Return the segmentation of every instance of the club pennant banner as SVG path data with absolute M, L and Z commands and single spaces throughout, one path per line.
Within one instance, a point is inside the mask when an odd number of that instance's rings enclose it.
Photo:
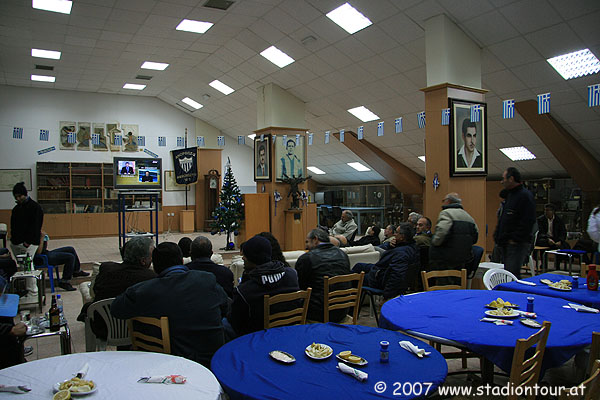
M 100 143 L 100 135 L 96 133 L 92 133 L 91 136 L 92 141 L 92 145 L 99 145 Z
M 450 117 L 450 109 L 448 108 L 444 108 L 446 109 L 442 109 L 441 114 L 441 125 L 443 126 L 447 126 L 449 125 Z
M 311 146 L 312 146 L 313 142 L 313 133 L 309 133 L 308 136 L 308 145 Z
M 514 99 L 510 99 L 508 100 L 504 100 L 503 103 L 503 119 L 513 119 L 514 117 L 514 109 L 515 103 Z
M 73 144 L 76 143 L 76 133 L 74 132 L 68 132 L 67 137 L 67 143 Z M 122 141 L 121 135 L 118 136 L 121 138 Z M 115 137 L 115 142 L 116 140 L 116 135 Z
M 340 130 L 339 135 L 340 133 L 340 143 L 344 143 L 345 137 L 345 130 L 341 129 L 343 130 Z
M 51 146 L 51 147 L 45 149 L 39 150 L 37 152 L 38 155 L 41 155 L 56 150 L 55 146 Z
M 596 85 L 592 85 L 588 86 L 588 107 L 600 106 L 600 84 L 594 84 Z
M 245 136 L 243 135 L 238 135 L 238 145 L 245 145 Z
M 205 147 L 205 140 L 204 136 L 197 136 L 196 140 L 198 148 L 199 147 Z
M 184 147 L 185 145 L 185 138 L 183 137 L 177 137 L 177 147 Z
M 114 142 L 113 145 L 117 146 L 121 146 L 122 144 L 122 135 L 120 134 L 115 134 L 114 138 Z M 72 142 L 67 141 L 70 143 Z M 69 134 L 70 136 L 70 133 Z
M 143 147 L 145 147 L 145 136 L 138 136 L 137 141 L 138 142 L 138 146 Z
M 295 137 L 295 142 L 296 146 L 299 146 L 300 144 L 300 134 L 296 134 Z
M 158 139 L 158 146 L 161 147 L 166 147 L 166 143 L 167 143 L 166 137 L 162 136 L 159 136 Z
M 394 123 L 395 127 L 395 133 L 399 133 L 403 132 L 403 118 L 401 117 L 397 117 L 399 118 L 396 118 Z
M 155 153 L 147 149 L 142 150 L 147 154 L 153 157 L 153 158 L 157 158 L 159 157 L 158 154 Z
M 471 122 L 479 122 L 481 117 L 480 115 L 481 113 L 481 106 L 479 105 L 472 105 L 470 108 L 470 118 Z
M 190 148 L 180 149 L 171 151 L 173 159 L 174 171 L 177 184 L 191 184 L 197 182 L 198 178 L 197 165 L 197 150 L 194 146 Z
M 537 95 L 538 109 L 538 114 L 543 114 L 550 113 L 550 93 L 543 93 L 545 94 L 541 94 Z
M 425 111 L 422 111 L 417 114 L 418 123 L 418 127 L 421 129 L 425 128 L 426 124 L 426 120 Z
M 225 146 L 225 140 L 224 136 L 217 136 L 217 145 L 221 147 Z
M 364 137 L 364 126 L 359 126 L 357 132 L 358 130 L 357 137 L 358 135 L 358 140 L 362 140 Z
M 49 141 L 49 130 L 45 129 L 41 129 L 40 132 L 39 140 L 42 141 Z
M 326 131 L 325 134 L 325 144 L 329 144 L 330 138 L 330 131 Z
M 377 124 L 377 136 L 383 136 L 384 134 L 384 121 L 382 121 Z

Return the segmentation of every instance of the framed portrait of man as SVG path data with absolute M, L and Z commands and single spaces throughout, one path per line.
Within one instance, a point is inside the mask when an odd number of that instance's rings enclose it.
M 259 135 L 257 135 L 254 141 L 254 181 L 271 181 L 271 167 L 270 145 L 271 135 L 264 135 L 263 140 L 261 140 Z
M 486 176 L 488 171 L 487 148 L 487 104 L 455 99 L 449 99 L 450 115 L 450 176 Z
M 304 161 L 305 163 L 304 150 L 304 136 L 301 134 L 296 142 L 296 135 L 288 135 L 284 140 L 283 136 L 278 136 L 274 148 L 275 157 L 274 161 L 276 180 L 281 180 L 289 178 L 306 177 Z

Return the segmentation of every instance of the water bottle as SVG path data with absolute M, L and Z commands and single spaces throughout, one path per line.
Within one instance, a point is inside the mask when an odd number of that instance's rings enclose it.
M 63 299 L 62 299 L 60 294 L 57 294 L 57 306 L 59 310 L 60 315 L 63 316 Z
M 381 348 L 380 349 L 380 362 L 383 363 L 388 363 L 389 361 L 389 348 L 388 350 L 389 342 L 387 341 L 381 341 L 380 344 Z
M 527 297 L 527 301 L 526 312 L 531 313 L 535 312 L 534 311 L 534 297 Z

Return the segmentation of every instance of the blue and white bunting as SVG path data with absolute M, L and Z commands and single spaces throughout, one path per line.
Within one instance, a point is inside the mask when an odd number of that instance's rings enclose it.
M 19 127 L 14 127 L 13 130 L 13 138 L 16 139 L 23 139 L 23 128 Z
M 238 145 L 245 145 L 245 136 L 243 135 L 238 135 Z
M 513 119 L 514 117 L 514 109 L 515 103 L 514 99 L 510 99 L 508 100 L 504 100 L 503 103 L 503 119 Z
M 345 130 L 343 129 L 341 129 L 339 133 L 340 135 L 340 143 L 344 143 L 345 137 Z
M 114 139 L 114 143 L 113 145 L 117 146 L 121 146 L 122 144 L 122 135 L 120 134 L 115 134 Z
M 326 131 L 325 134 L 325 144 L 329 144 L 330 138 L 330 131 Z
M 145 153 L 155 158 L 156 158 L 160 157 L 155 153 L 151 151 L 148 149 L 143 149 L 144 153 Z
M 263 142 L 264 140 L 264 134 L 261 134 L 260 137 L 260 141 Z
M 158 139 L 158 146 L 161 147 L 166 147 L 166 143 L 167 143 L 166 137 L 162 136 L 159 136 Z
M 403 132 L 403 118 L 401 117 L 397 117 L 399 118 L 396 118 L 394 123 L 395 129 L 395 133 L 399 133 Z
M 204 136 L 197 136 L 196 140 L 197 142 L 197 147 L 205 147 L 205 140 Z
M 177 137 L 177 147 L 184 147 L 185 145 L 185 138 L 183 137 Z
M 67 137 L 67 143 L 73 144 L 76 143 L 76 133 L 74 132 L 68 132 Z
M 384 134 L 384 121 L 380 121 L 382 122 L 378 122 L 377 127 L 377 136 L 383 136 Z
M 471 122 L 479 122 L 481 117 L 480 115 L 481 113 L 481 106 L 479 105 L 474 105 L 470 106 L 470 118 Z
M 545 94 L 541 94 L 537 95 L 538 107 L 538 114 L 543 114 L 550 113 L 550 93 L 543 93 Z
M 39 140 L 42 141 L 49 141 L 49 130 L 45 129 L 41 129 L 40 131 Z
M 137 138 L 138 146 L 143 147 L 145 147 L 145 136 L 138 136 Z
M 441 110 L 441 125 L 443 126 L 447 126 L 449 125 L 450 115 L 450 108 L 446 108 Z
M 92 133 L 91 135 L 92 145 L 99 145 L 100 143 L 100 135 L 96 133 Z
M 37 152 L 38 155 L 41 155 L 49 152 L 54 151 L 56 150 L 55 146 L 51 146 L 51 147 L 45 149 L 39 150 Z
M 282 136 L 282 144 L 284 148 L 287 146 L 287 135 L 285 134 L 283 135 Z
M 588 86 L 588 107 L 600 106 L 600 84 L 594 84 L 596 85 L 592 85 Z
M 357 136 L 358 136 L 358 140 L 362 140 L 364 137 L 364 126 L 359 126 Z
M 418 123 L 418 127 L 421 129 L 425 128 L 426 126 L 426 120 L 425 111 L 422 111 L 417 114 Z
M 296 146 L 299 146 L 300 144 L 300 134 L 296 134 L 295 137 L 295 142 Z
M 217 145 L 221 147 L 224 147 L 225 145 L 225 137 L 223 136 L 217 136 Z
M 313 142 L 313 133 L 309 133 L 308 136 L 308 145 L 311 146 L 312 146 Z

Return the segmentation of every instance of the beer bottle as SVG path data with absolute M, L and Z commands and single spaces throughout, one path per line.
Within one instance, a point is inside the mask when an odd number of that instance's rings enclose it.
M 49 328 L 51 332 L 55 332 L 59 330 L 60 328 L 60 313 L 59 309 L 57 305 L 56 295 L 54 293 L 52 296 L 52 301 L 51 306 L 49 310 Z

